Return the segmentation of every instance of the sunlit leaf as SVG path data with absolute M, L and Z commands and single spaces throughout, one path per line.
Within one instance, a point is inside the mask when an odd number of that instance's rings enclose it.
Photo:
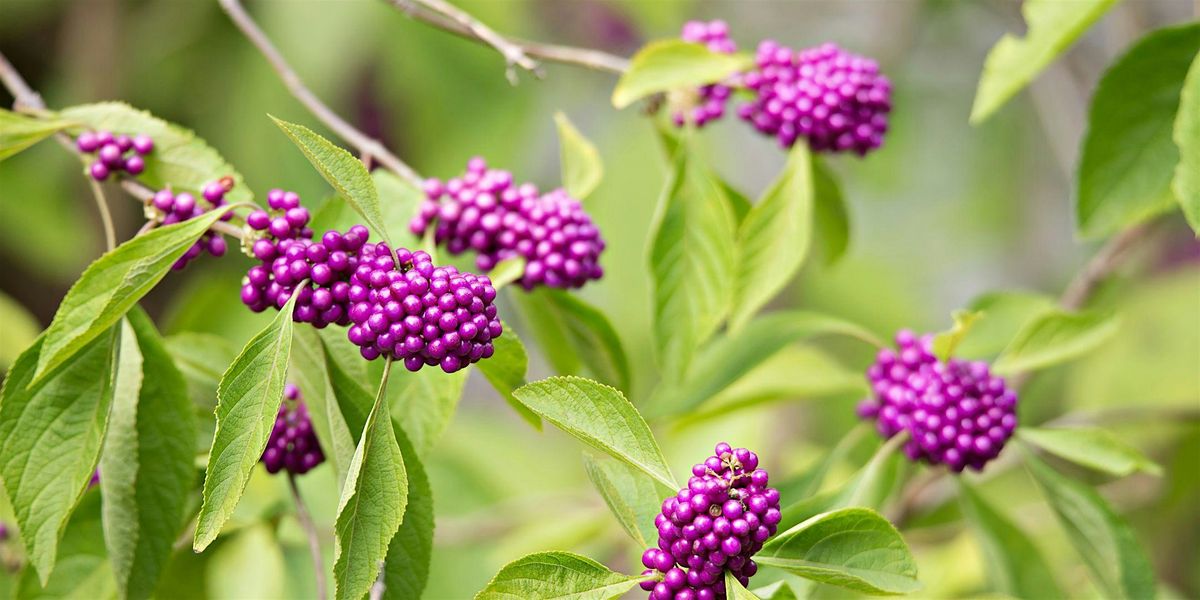
M 703 45 L 676 40 L 663 40 L 648 44 L 632 57 L 629 69 L 621 77 L 612 93 L 612 104 L 619 110 L 639 99 L 656 93 L 677 89 L 694 87 L 719 81 L 735 73 L 753 66 L 753 58 L 745 54 L 724 54 L 711 51 Z

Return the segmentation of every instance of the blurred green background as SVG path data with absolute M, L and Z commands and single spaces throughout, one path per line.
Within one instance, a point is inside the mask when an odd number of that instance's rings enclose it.
M 891 131 L 883 148 L 866 159 L 833 157 L 851 209 L 851 251 L 833 267 L 814 261 L 773 306 L 817 308 L 855 320 L 886 336 L 901 327 L 932 331 L 949 325 L 949 312 L 991 289 L 1031 289 L 1055 295 L 1095 248 L 1072 235 L 1072 179 L 1090 91 L 1105 65 L 1145 31 L 1190 17 L 1191 1 L 1146 0 L 1121 4 L 1028 90 L 979 129 L 966 122 L 984 55 L 1004 31 L 1021 31 L 1017 2 L 891 1 L 683 1 L 501 0 L 456 3 L 503 33 L 630 55 L 647 40 L 675 36 L 684 20 L 723 18 L 746 51 L 767 37 L 798 48 L 829 41 L 878 59 L 896 89 Z M 607 277 L 580 292 L 612 318 L 635 365 L 634 403 L 643 401 L 653 383 L 646 236 L 666 171 L 650 122 L 635 110 L 615 111 L 608 102 L 614 76 L 546 63 L 546 78 L 509 85 L 497 53 L 415 22 L 383 1 L 249 1 L 248 8 L 314 92 L 350 121 L 381 140 L 425 176 L 452 177 L 475 154 L 545 188 L 559 184 L 558 150 L 552 114 L 562 110 L 600 149 L 607 175 L 588 203 L 609 244 L 603 259 Z M 259 196 L 272 186 L 295 190 L 314 209 L 331 191 L 266 114 L 312 127 L 333 139 L 295 100 L 213 1 L 3 0 L 0 4 L 0 48 L 53 108 L 116 98 L 193 129 L 232 162 Z M 535 549 L 569 549 L 632 572 L 641 549 L 632 548 L 585 477 L 576 443 L 554 430 L 539 435 L 521 423 L 476 373 L 446 434 L 425 459 L 433 481 L 437 515 L 436 550 L 427 598 L 469 598 L 506 562 Z M 1034 423 L 1070 412 L 1118 406 L 1200 408 L 1200 247 L 1178 217 L 1169 217 L 1097 301 L 1120 308 L 1125 316 L 1120 337 L 1081 362 L 1039 376 L 1026 390 L 1021 418 Z M 51 142 L 0 163 L 0 288 L 45 326 L 70 283 L 103 248 L 99 227 L 78 162 Z M 1164 478 L 1136 475 L 1100 488 L 1133 522 L 1171 596 L 1200 598 L 1200 430 L 1194 421 L 1125 422 L 1113 427 L 1168 467 Z M 290 512 L 284 482 L 258 472 L 238 511 L 241 529 L 198 558 L 185 551 L 172 567 L 181 597 L 303 597 L 312 595 L 306 548 Z M 855 386 L 658 432 L 678 473 L 720 440 L 756 447 L 773 474 L 801 473 L 853 426 Z M 249 259 L 235 255 L 220 261 L 207 257 L 170 276 L 144 302 L 166 334 L 212 332 L 239 348 L 266 319 L 242 308 L 236 291 Z M 925 597 L 962 596 L 988 589 L 980 552 L 951 505 L 905 532 L 920 560 Z M 698 136 L 714 169 L 753 196 L 765 188 L 785 161 L 782 150 L 728 117 Z M 1023 472 L 987 482 L 1011 515 L 1033 532 L 1072 589 L 1088 592 L 1087 576 Z M 302 482 L 330 554 L 337 492 L 333 474 L 323 467 Z M 858 349 L 827 344 L 820 375 L 854 381 L 870 359 Z M 141 224 L 141 210 L 112 189 L 120 237 L 131 236 Z M 846 477 L 872 450 L 858 447 L 832 480 Z M 530 380 L 550 373 L 535 355 Z M 0 327 L 20 327 L 13 316 Z

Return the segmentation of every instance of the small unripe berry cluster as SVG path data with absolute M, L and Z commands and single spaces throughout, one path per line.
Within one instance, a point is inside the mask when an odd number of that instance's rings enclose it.
M 932 351 L 932 335 L 919 337 L 904 329 L 896 335 L 897 350 L 881 349 L 874 364 L 866 371 L 874 396 L 860 404 L 857 412 L 861 417 L 876 420 L 879 433 L 886 439 L 903 432 L 909 436 L 903 450 L 910 460 L 923 460 L 934 465 L 942 464 L 959 473 L 966 467 L 978 470 L 999 454 L 1015 429 L 1017 396 L 1000 377 L 990 374 L 987 362 L 952 359 L 946 362 L 939 361 Z
M 757 565 L 751 558 L 775 532 L 781 519 L 779 491 L 768 486 L 769 477 L 766 471 L 758 468 L 758 456 L 745 448 L 735 449 L 723 442 L 716 445 L 714 454 L 693 467 L 688 486 L 662 503 L 662 512 L 654 519 L 659 535 L 657 546 L 647 549 L 642 556 L 644 575 L 658 575 L 655 579 L 641 583 L 642 589 L 649 591 L 650 600 L 708 600 L 725 596 L 724 574 L 727 569 L 745 586 L 757 571 Z
M 115 135 L 108 131 L 84 131 L 76 138 L 76 146 L 83 153 L 96 155 L 97 159 L 89 166 L 89 173 L 96 181 L 103 181 L 115 172 L 124 171 L 132 175 L 137 175 L 143 172 L 145 168 L 144 156 L 150 153 L 154 147 L 153 141 L 149 136 L 143 135 L 130 136 L 126 135 Z
M 294 475 L 304 474 L 323 462 L 324 458 L 307 409 L 300 397 L 299 389 L 292 383 L 285 386 L 285 399 L 280 407 L 261 460 L 268 471 L 273 474 L 283 469 Z
M 436 179 L 429 179 L 425 185 L 426 200 L 409 225 L 415 235 L 423 235 L 429 227 L 434 227 L 434 240 L 456 255 L 472 249 L 477 253 L 476 264 L 483 271 L 489 271 L 501 261 L 519 256 L 526 260 L 525 270 L 519 282 L 527 290 L 540 285 L 558 288 L 577 288 L 604 275 L 598 261 L 605 244 L 598 230 L 579 202 L 560 188 L 540 196 L 537 187 L 529 183 L 515 185 L 511 172 L 489 168 L 481 157 L 469 160 L 465 175 L 442 182 Z
M 731 88 L 726 84 L 716 83 L 703 86 L 698 90 L 694 106 L 674 112 L 672 116 L 675 125 L 681 127 L 690 122 L 699 128 L 724 116 L 727 103 L 731 95 Z M 728 26 L 724 21 L 715 20 L 707 23 L 700 21 L 689 21 L 683 26 L 681 37 L 684 41 L 704 44 L 713 53 L 732 54 L 737 50 L 736 43 L 729 37 Z
M 185 192 L 175 194 L 169 189 L 160 190 L 151 199 L 146 207 L 146 215 L 149 220 L 165 225 L 169 225 L 189 220 L 226 204 L 224 196 L 233 185 L 233 178 L 226 177 L 210 183 L 204 187 L 202 195 L 208 207 L 201 204 L 192 194 Z M 209 229 L 171 267 L 176 270 L 180 270 L 206 250 L 214 257 L 223 256 L 227 249 L 226 240 L 218 233 Z M 232 212 L 226 212 L 221 217 L 222 222 L 232 219 Z
M 853 151 L 861 156 L 880 146 L 888 126 L 887 115 L 891 108 L 889 80 L 881 74 L 875 61 L 846 51 L 831 43 L 812 48 L 796 51 L 770 40 L 761 42 L 757 52 L 757 68 L 743 75 L 742 83 L 757 94 L 754 100 L 739 107 L 738 114 L 764 134 L 776 136 L 782 146 L 790 147 L 800 138 L 805 138 L 814 151 L 840 152 Z
M 452 373 L 493 354 L 494 350 L 491 340 L 501 335 L 503 330 L 494 303 L 496 291 L 487 277 L 460 272 L 453 266 L 435 267 L 428 253 L 400 248 L 393 253 L 385 243 L 364 245 L 349 288 L 351 326 L 348 332 L 349 339 L 359 347 L 364 358 L 371 360 L 381 356 L 402 360 L 408 370 L 417 371 L 424 366 L 440 366 L 446 373 Z

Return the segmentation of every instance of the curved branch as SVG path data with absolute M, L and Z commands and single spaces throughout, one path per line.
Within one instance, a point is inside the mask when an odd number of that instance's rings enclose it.
M 317 530 L 302 498 L 295 479 L 295 475 L 288 471 L 288 478 L 289 487 L 296 510 L 296 517 L 306 535 L 314 568 L 317 597 L 323 600 L 327 598 L 324 568 L 322 558 Z

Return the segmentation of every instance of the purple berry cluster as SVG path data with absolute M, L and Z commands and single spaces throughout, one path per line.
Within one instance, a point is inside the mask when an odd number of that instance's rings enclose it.
M 225 195 L 233 186 L 232 178 L 226 177 L 206 185 L 201 193 L 207 206 L 201 204 L 192 194 L 185 192 L 175 194 L 169 189 L 160 190 L 151 199 L 147 207 L 147 217 L 152 221 L 165 225 L 169 225 L 189 220 L 226 204 Z M 206 250 L 214 257 L 223 256 L 227 250 L 226 240 L 218 233 L 210 229 L 172 265 L 173 269 L 180 270 Z M 232 217 L 232 212 L 226 212 L 221 217 L 221 221 L 229 221 Z
M 503 329 L 494 304 L 496 290 L 487 277 L 460 272 L 453 266 L 435 267 L 428 253 L 400 248 L 393 253 L 385 243 L 364 245 L 349 289 L 351 326 L 347 335 L 368 361 L 383 356 L 403 361 L 408 370 L 417 371 L 424 366 L 439 366 L 447 373 L 452 373 L 493 354 L 494 350 L 491 340 L 501 335 Z
M 886 348 L 879 351 L 876 361 L 866 373 L 873 390 L 873 397 L 860 404 L 858 412 L 861 417 L 876 420 L 878 430 L 885 439 L 905 431 L 909 436 L 903 450 L 910 460 L 922 459 L 933 465 L 943 464 L 958 473 L 967 467 L 978 470 L 999 454 L 1017 425 L 1016 407 L 1017 396 L 1000 377 L 990 374 L 987 362 L 955 359 L 943 363 L 932 353 L 932 336 L 926 335 L 919 338 L 910 331 L 902 330 L 896 336 L 897 350 Z
M 689 121 L 697 127 L 701 127 L 724 116 L 727 103 L 732 91 L 729 85 L 715 83 L 701 87 L 694 105 L 685 110 L 678 110 L 672 116 L 674 124 L 678 127 L 682 127 Z M 707 23 L 700 21 L 687 21 L 682 30 L 681 37 L 684 41 L 704 44 L 710 51 L 725 54 L 733 54 L 737 49 L 736 44 L 729 36 L 728 26 L 724 21 L 715 20 Z
M 300 397 L 299 389 L 292 383 L 285 386 L 285 401 L 281 404 L 271 433 L 261 459 L 268 471 L 273 474 L 283 469 L 294 475 L 300 475 L 309 471 L 325 460 L 306 407 Z
M 83 153 L 96 155 L 97 159 L 89 166 L 89 173 L 96 181 L 104 181 L 110 174 L 121 171 L 134 175 L 142 173 L 145 168 L 144 156 L 150 153 L 154 147 L 153 141 L 149 136 L 143 135 L 130 136 L 126 135 L 115 135 L 108 131 L 84 131 L 76 138 L 76 146 Z
M 506 258 L 523 257 L 526 261 L 525 271 L 519 282 L 527 290 L 540 285 L 558 288 L 577 288 L 604 275 L 598 261 L 605 244 L 598 230 L 579 202 L 559 188 L 540 196 L 537 187 L 529 183 L 515 185 L 511 172 L 489 168 L 481 157 L 470 159 L 463 176 L 443 182 L 433 178 L 425 183 L 426 200 L 409 225 L 413 234 L 422 235 L 433 226 L 435 241 L 456 255 L 472 249 L 477 253 L 476 264 L 483 271 L 489 271 Z
M 762 133 L 776 137 L 782 146 L 791 147 L 799 138 L 805 138 L 814 151 L 837 152 L 853 151 L 861 156 L 881 145 L 888 126 L 887 115 L 891 108 L 889 79 L 881 74 L 875 61 L 846 51 L 831 43 L 798 51 L 769 40 L 761 42 L 757 52 L 757 68 L 743 75 L 742 84 L 757 94 L 752 101 L 739 107 L 738 114 Z
M 745 586 L 757 571 L 757 565 L 751 558 L 775 532 L 781 519 L 779 491 L 768 486 L 768 473 L 758 467 L 758 455 L 744 448 L 734 448 L 723 442 L 717 444 L 713 455 L 693 467 L 688 486 L 662 503 L 662 512 L 654 519 L 659 535 L 657 547 L 648 548 L 643 554 L 644 575 L 656 574 L 657 578 L 641 583 L 651 600 L 709 600 L 725 596 L 724 572 L 728 570 Z

